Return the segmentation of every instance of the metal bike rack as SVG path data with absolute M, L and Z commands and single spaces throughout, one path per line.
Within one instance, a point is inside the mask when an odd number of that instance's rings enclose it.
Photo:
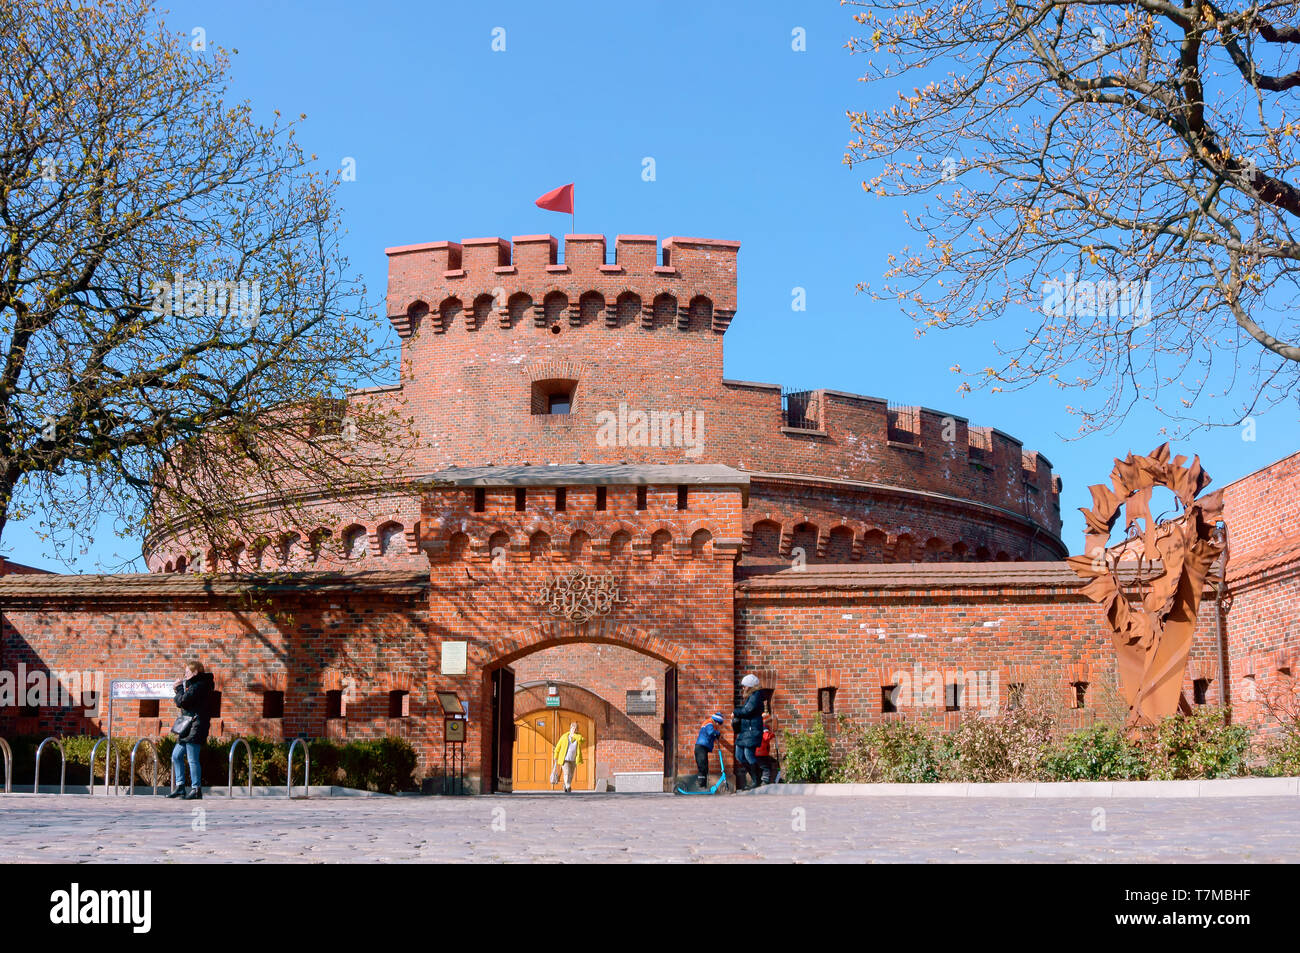
M 64 793 L 66 774 L 66 756 L 61 743 L 56 737 L 48 736 L 38 746 L 35 756 L 35 771 L 33 793 L 39 793 L 39 773 L 40 761 L 44 747 L 51 741 L 55 743 L 61 757 L 60 796 Z
M 90 754 L 89 775 L 89 793 L 93 796 L 95 787 L 94 774 L 94 770 L 98 749 L 109 742 L 107 738 L 99 738 L 92 746 Z M 108 752 L 106 748 L 105 757 L 105 781 L 104 790 L 106 796 L 108 792 Z
M 228 784 L 228 798 L 233 796 L 233 774 L 235 758 L 238 745 L 243 744 L 246 752 L 248 772 L 248 795 L 252 798 L 253 780 L 251 753 L 251 747 L 245 738 L 240 737 L 233 740 L 231 745 L 229 757 Z
M 0 753 L 3 757 L 4 769 L 4 794 L 12 793 L 12 751 L 10 746 L 4 738 L 0 738 Z
M 120 750 L 112 750 L 114 767 L 113 774 L 113 794 L 116 796 L 120 794 L 120 769 L 121 763 Z M 107 788 L 108 760 L 109 752 L 106 751 L 105 761 L 106 777 L 106 790 Z
M 288 798 L 293 798 L 292 770 L 294 749 L 300 744 L 303 746 L 304 756 L 304 781 L 305 797 L 310 798 L 310 763 L 309 744 L 302 738 L 295 738 L 290 745 L 289 749 L 286 781 Z
M 152 740 L 142 737 L 137 740 L 130 753 L 129 776 L 128 796 L 133 796 L 136 779 L 136 758 L 138 750 L 141 744 L 147 744 L 152 755 L 153 769 L 151 795 L 157 795 L 159 768 L 159 759 L 156 745 Z

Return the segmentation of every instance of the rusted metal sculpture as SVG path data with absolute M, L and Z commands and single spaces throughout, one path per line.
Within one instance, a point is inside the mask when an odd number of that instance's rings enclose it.
M 1091 485 L 1092 508 L 1080 508 L 1086 520 L 1086 553 L 1067 560 L 1079 575 L 1090 580 L 1082 592 L 1104 606 L 1116 650 L 1121 687 L 1129 704 L 1128 729 L 1136 732 L 1179 710 L 1190 710 L 1181 690 L 1201 598 L 1211 574 L 1221 578 L 1225 561 L 1225 534 L 1221 532 L 1222 490 L 1196 499 L 1211 480 L 1196 457 L 1188 467 L 1184 455 L 1171 459 L 1167 442 L 1146 456 L 1115 459 L 1111 486 Z M 1154 517 L 1150 510 L 1153 487 L 1167 487 L 1176 496 L 1182 511 L 1166 520 Z M 1110 536 L 1122 509 L 1125 515 L 1125 542 L 1109 547 Z

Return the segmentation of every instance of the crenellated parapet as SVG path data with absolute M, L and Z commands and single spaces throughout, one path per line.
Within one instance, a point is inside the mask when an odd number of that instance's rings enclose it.
M 611 252 L 603 235 L 565 235 L 563 246 L 550 234 L 435 242 L 385 249 L 389 259 L 387 312 L 400 337 L 406 338 L 426 324 L 437 335 L 459 324 L 471 332 L 491 326 L 511 328 L 525 322 L 541 328 L 559 324 L 573 327 L 599 322 L 611 328 L 633 323 L 649 329 L 664 325 L 687 331 L 725 332 L 737 310 L 736 265 L 739 241 L 676 237 L 664 239 L 660 253 L 656 236 L 619 235 Z

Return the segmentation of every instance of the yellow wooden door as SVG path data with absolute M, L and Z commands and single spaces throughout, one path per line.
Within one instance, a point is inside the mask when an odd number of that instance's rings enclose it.
M 514 746 L 514 769 L 513 790 L 563 790 L 562 777 L 552 786 L 550 778 L 554 748 L 561 734 L 568 731 L 571 723 L 577 721 L 579 733 L 583 736 L 582 752 L 584 763 L 576 766 L 573 784 L 574 790 L 589 790 L 593 788 L 594 726 L 591 719 L 579 713 L 561 709 L 542 709 L 528 714 L 516 720 L 516 736 Z
M 549 776 L 553 745 L 551 739 L 555 732 L 553 712 L 543 709 L 516 720 L 516 735 L 514 745 L 514 761 L 513 790 L 550 790 Z

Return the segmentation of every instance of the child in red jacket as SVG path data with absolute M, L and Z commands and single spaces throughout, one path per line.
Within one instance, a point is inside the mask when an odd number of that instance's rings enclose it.
M 756 747 L 755 752 L 761 772 L 760 784 L 774 783 L 777 771 L 776 759 L 771 755 L 771 746 L 776 737 L 771 729 L 770 717 L 765 717 L 763 730 L 760 743 Z

